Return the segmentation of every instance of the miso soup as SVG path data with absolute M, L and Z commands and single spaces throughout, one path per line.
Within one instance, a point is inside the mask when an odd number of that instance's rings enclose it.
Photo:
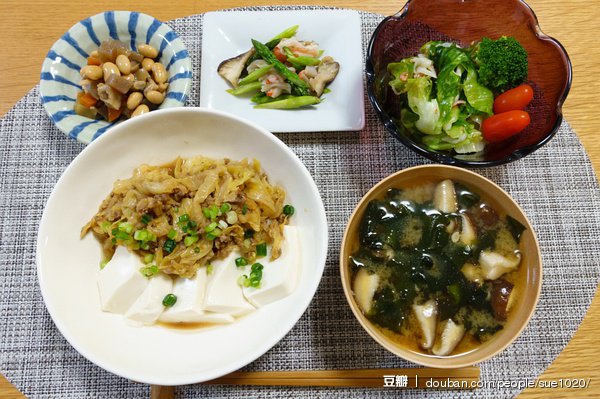
M 473 190 L 450 180 L 436 181 L 421 181 L 403 187 L 391 189 L 368 203 L 352 243 L 349 262 L 354 298 L 365 316 L 386 335 L 398 343 L 414 351 L 439 356 L 447 356 L 466 352 L 488 340 L 504 327 L 525 279 L 520 272 L 523 256 L 520 250 L 521 236 L 526 227 Z

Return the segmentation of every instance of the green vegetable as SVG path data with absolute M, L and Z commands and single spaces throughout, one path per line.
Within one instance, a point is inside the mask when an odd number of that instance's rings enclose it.
M 294 97 L 297 97 L 289 94 L 283 94 L 275 98 L 267 96 L 265 93 L 261 92 L 251 98 L 251 101 L 257 104 L 262 104 L 271 102 L 278 101 Z
M 319 104 L 321 101 L 318 97 L 310 96 L 300 96 L 298 97 L 291 97 L 286 99 L 255 105 L 254 108 L 263 109 L 290 109 L 297 108 L 309 105 Z
M 157 266 L 155 265 L 147 267 L 143 267 L 139 269 L 140 273 L 146 277 L 151 277 L 159 272 L 159 270 Z
M 263 257 L 267 255 L 267 244 L 264 242 L 259 244 L 256 247 L 256 256 L 259 257 Z
M 174 240 L 170 239 L 168 240 L 166 240 L 163 246 L 163 248 L 166 252 L 171 253 L 172 253 L 176 246 L 176 244 Z
M 189 214 L 186 213 L 179 217 L 179 222 L 188 222 L 189 220 Z
M 187 247 L 191 246 L 199 240 L 199 237 L 197 236 L 188 236 L 184 238 L 184 245 Z
M 269 42 L 286 38 L 290 38 L 294 36 L 296 33 L 299 27 L 299 25 L 295 25 L 285 30 L 271 39 Z
M 255 231 L 252 229 L 246 229 L 244 233 L 244 238 L 247 239 L 252 238 L 254 235 Z
M 211 232 L 217 228 L 218 224 L 215 222 L 212 223 L 205 227 L 205 231 L 208 233 L 209 232 Z
M 295 210 L 295 209 L 293 206 L 289 205 L 285 205 L 283 208 L 283 213 L 286 215 L 290 216 L 294 214 Z
M 112 223 L 107 221 L 102 223 L 102 229 L 104 232 L 108 232 L 108 226 L 109 228 L 111 224 Z
M 252 40 L 253 45 L 260 57 L 270 64 L 288 81 L 296 93 L 301 96 L 310 96 L 310 87 L 308 84 L 298 77 L 298 75 L 291 71 L 282 63 L 278 60 L 270 49 L 261 43 L 253 39 Z
M 294 65 L 305 66 L 315 66 L 319 65 L 320 61 L 318 58 L 309 57 L 305 56 L 288 56 L 287 59 L 290 63 Z
M 440 112 L 438 103 L 436 99 L 430 100 L 432 88 L 432 82 L 429 76 L 412 79 L 408 79 L 406 87 L 408 102 L 410 109 L 419 116 L 419 120 L 416 121 L 415 126 L 418 130 L 426 134 L 437 134 L 441 133 L 441 129 L 439 123 Z
M 213 268 L 214 269 L 212 264 L 209 264 L 207 267 L 207 274 L 209 275 L 213 272 Z
M 245 204 L 243 205 L 242 214 L 245 215 L 246 215 L 247 211 L 247 204 Z
M 170 238 L 172 240 L 176 238 L 177 234 L 176 230 L 172 229 L 170 229 L 167 235 L 169 239 Z
M 518 86 L 526 80 L 528 76 L 528 63 L 527 52 L 523 47 L 515 38 L 504 36 L 495 41 L 486 37 L 483 38 L 472 50 L 474 61 L 479 67 L 479 81 L 484 85 L 500 93 Z
M 146 214 L 142 216 L 141 221 L 142 223 L 147 224 L 153 219 L 149 216 L 151 215 Z
M 162 302 L 163 306 L 167 307 L 171 307 L 174 306 L 177 301 L 177 296 L 173 294 L 167 294 L 164 298 Z
M 272 66 L 273 65 L 267 65 L 265 66 L 260 68 L 256 70 L 249 74 L 239 82 L 239 85 L 242 86 L 247 84 L 253 82 L 257 81 L 259 78 L 265 75 L 271 70 Z
M 195 247 L 194 250 L 195 253 L 199 253 L 200 252 L 200 248 L 199 247 Z
M 467 76 L 464 82 L 464 93 L 469 104 L 475 109 L 488 115 L 493 115 L 493 108 L 494 96 L 491 90 L 479 83 L 477 73 L 473 67 L 467 68 Z
M 107 260 L 103 260 L 100 264 L 100 269 L 102 270 L 110 260 L 111 259 L 105 259 Z
M 240 267 L 248 265 L 248 263 L 247 259 L 243 257 L 240 257 L 235 259 L 235 263 L 237 267 Z
M 197 227 L 197 223 L 194 221 L 190 221 L 189 223 L 188 221 L 187 227 L 190 229 L 195 229 Z
M 231 89 L 225 90 L 229 93 L 233 95 L 238 95 L 246 93 L 252 91 L 261 89 L 262 83 L 257 81 L 256 82 L 252 82 L 244 85 L 239 86 L 235 89 Z
M 225 203 L 220 207 L 220 211 L 223 213 L 226 213 L 231 210 L 231 205 L 227 203 Z
M 414 63 L 410 62 L 408 58 L 396 63 L 391 63 L 387 65 L 387 70 L 394 78 L 389 84 L 392 88 L 395 94 L 399 95 L 404 92 L 406 86 L 406 82 L 408 79 L 413 77 Z
M 154 259 L 154 255 L 152 254 L 146 254 L 144 257 L 144 263 L 151 263 Z

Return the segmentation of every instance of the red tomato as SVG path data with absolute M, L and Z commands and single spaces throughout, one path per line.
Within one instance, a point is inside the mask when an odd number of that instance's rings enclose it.
M 507 91 L 496 98 L 493 105 L 493 113 L 498 114 L 514 110 L 523 110 L 532 100 L 534 95 L 531 86 L 525 84 Z
M 524 130 L 530 124 L 530 117 L 527 112 L 520 110 L 515 110 L 495 115 L 484 120 L 482 126 L 482 132 L 485 139 L 492 144 L 506 139 Z

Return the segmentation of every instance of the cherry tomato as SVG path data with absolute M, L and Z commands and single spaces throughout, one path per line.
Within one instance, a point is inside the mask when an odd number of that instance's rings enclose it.
M 514 110 L 522 110 L 533 100 L 533 90 L 531 86 L 525 84 L 507 91 L 496 98 L 493 105 L 493 113 L 498 114 Z
M 530 117 L 527 112 L 520 110 L 515 110 L 495 115 L 484 120 L 482 126 L 482 132 L 485 139 L 492 144 L 506 139 L 524 130 L 530 124 Z

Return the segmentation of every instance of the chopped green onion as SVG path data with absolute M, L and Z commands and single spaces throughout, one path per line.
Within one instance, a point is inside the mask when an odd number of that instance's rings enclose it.
M 197 227 L 197 223 L 194 221 L 189 221 L 187 225 L 188 228 L 191 229 L 195 229 Z
M 259 244 L 256 247 L 256 253 L 257 257 L 263 257 L 267 255 L 267 244 L 264 242 Z
M 220 220 L 219 223 L 220 226 L 224 229 L 228 227 L 228 225 L 226 221 L 222 220 Z
M 114 244 L 112 245 L 117 244 L 117 242 L 116 238 L 112 238 L 111 241 L 111 243 Z
M 116 228 L 116 227 L 112 229 L 111 233 L 113 236 L 117 236 L 115 235 L 118 234 L 119 230 L 120 232 L 119 228 Z
M 244 288 L 245 287 L 249 287 L 250 285 L 250 279 L 248 278 L 246 278 L 243 283 Z
M 104 232 L 108 232 L 107 229 L 111 224 L 112 223 L 107 221 L 102 223 L 102 229 Z
M 154 255 L 152 254 L 146 254 L 144 258 L 144 262 L 147 263 L 151 263 L 154 259 Z
M 243 285 L 245 281 L 248 277 L 247 275 L 243 275 L 239 276 L 239 277 L 237 281 L 237 283 L 239 286 L 243 286 Z
M 221 212 L 219 208 L 214 204 L 213 204 L 210 209 L 211 220 L 213 220 L 217 217 L 221 215 Z
M 167 240 L 166 240 L 164 245 L 163 248 L 166 252 L 171 253 L 172 253 L 176 246 L 176 242 L 171 239 Z
M 290 216 L 294 214 L 295 210 L 295 208 L 291 205 L 285 205 L 283 208 L 283 213 L 286 215 Z
M 142 230 L 137 230 L 134 234 L 134 239 L 138 240 L 139 241 L 148 241 L 149 236 L 149 232 L 145 229 L 140 229 Z
M 141 222 L 147 225 L 152 219 L 150 216 L 151 215 L 146 214 L 141 218 Z
M 261 263 L 257 262 L 253 264 L 251 270 L 263 270 L 264 268 L 264 267 Z
M 128 240 L 126 239 L 130 238 L 129 233 L 128 235 L 125 231 L 119 230 L 115 236 L 115 238 L 123 240 Z
M 133 227 L 131 223 L 125 222 L 120 222 L 122 223 L 118 223 L 118 228 L 122 231 L 126 232 L 127 234 L 131 234 L 132 230 L 133 232 Z
M 176 238 L 177 234 L 176 230 L 172 229 L 171 228 L 167 235 L 168 238 L 172 240 L 174 240 Z
M 249 248 L 251 243 L 249 239 L 245 239 L 243 242 L 244 247 L 247 249 Z
M 235 263 L 237 267 L 242 267 L 248 265 L 248 263 L 247 259 L 243 257 L 240 257 L 235 259 Z
M 110 260 L 111 259 L 105 259 L 107 260 L 103 260 L 100 264 L 100 269 L 102 270 Z
M 153 266 L 139 268 L 140 273 L 146 277 L 151 277 L 159 272 L 159 270 L 157 266 L 155 265 L 151 265 Z
M 165 296 L 162 302 L 162 304 L 166 307 L 170 307 L 174 306 L 177 301 L 177 296 L 173 294 L 169 294 Z
M 222 213 L 226 213 L 231 210 L 231 205 L 227 203 L 224 203 L 220 208 L 220 209 Z
M 188 222 L 189 220 L 189 215 L 186 213 L 179 217 L 179 222 Z
M 179 207 L 174 207 L 173 211 L 175 212 L 173 213 L 179 213 Z
M 207 274 L 210 275 L 213 271 L 213 265 L 211 264 L 210 263 L 207 267 Z
M 182 229 L 183 233 L 188 233 L 188 228 L 187 226 L 183 226 Z
M 149 248 L 149 244 L 146 242 L 145 242 L 141 244 L 140 247 L 140 248 L 144 250 L 148 250 Z
M 242 214 L 245 215 L 246 215 L 247 211 L 247 204 L 244 204 L 242 211 Z
M 199 253 L 200 252 L 200 248 L 199 247 L 195 247 L 194 250 L 195 253 Z
M 185 236 L 184 242 L 185 246 L 190 246 L 197 242 L 199 239 L 199 237 L 197 236 L 187 236 L 186 238 Z
M 254 288 L 260 288 L 260 279 L 258 279 L 250 278 L 249 281 L 250 281 L 249 285 Z
M 255 232 L 253 229 L 247 229 L 244 234 L 244 238 L 247 239 L 249 239 L 253 237 Z
M 150 241 L 155 242 L 157 241 L 157 237 L 154 233 L 148 232 L 148 240 L 146 241 Z
M 217 236 L 212 234 L 213 233 L 207 233 L 206 238 L 209 240 L 214 240 L 218 237 Z
M 203 208 L 202 211 L 204 216 L 208 219 L 212 218 L 211 217 L 210 209 L 208 208 Z
M 213 231 L 216 227 L 217 229 L 218 224 L 215 222 L 212 223 L 205 227 L 205 230 L 207 233 Z
M 139 250 L 141 245 L 140 244 L 139 242 L 135 242 L 134 244 L 133 242 L 132 248 L 135 250 Z
M 210 233 L 218 237 L 219 236 L 221 235 L 222 231 L 221 229 L 217 228 L 216 228 Z
M 238 219 L 237 215 L 235 211 L 230 211 L 226 213 L 226 220 L 228 224 L 233 225 L 236 223 L 237 223 Z

